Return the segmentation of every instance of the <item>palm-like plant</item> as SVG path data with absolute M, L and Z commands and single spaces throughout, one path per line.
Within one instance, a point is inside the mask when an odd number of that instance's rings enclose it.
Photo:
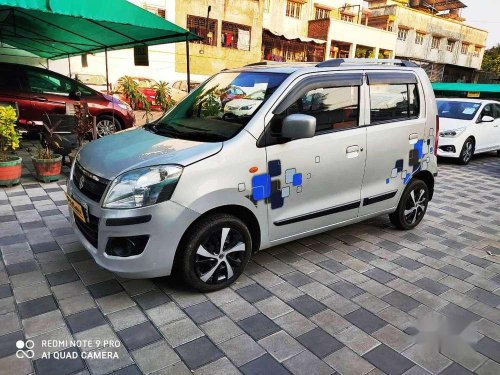
M 160 81 L 153 86 L 155 90 L 155 101 L 160 107 L 163 112 L 167 112 L 175 103 L 171 96 L 170 88 L 167 82 L 163 81 Z
M 118 81 L 117 92 L 122 93 L 130 104 L 130 105 L 134 110 L 140 103 L 145 109 L 147 101 L 143 93 L 139 90 L 139 86 L 137 82 L 133 78 L 129 76 L 122 76 Z

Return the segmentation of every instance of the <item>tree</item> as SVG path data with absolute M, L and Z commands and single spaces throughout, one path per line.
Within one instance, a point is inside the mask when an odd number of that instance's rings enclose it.
M 482 70 L 492 72 L 496 74 L 500 74 L 500 44 L 497 44 L 497 46 L 491 48 L 486 50 L 484 54 L 482 65 Z

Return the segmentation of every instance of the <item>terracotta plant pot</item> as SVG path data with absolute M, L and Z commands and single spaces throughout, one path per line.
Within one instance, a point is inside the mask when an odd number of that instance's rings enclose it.
M 54 157 L 51 159 L 39 159 L 32 156 L 32 160 L 36 173 L 36 177 L 39 181 L 46 182 L 50 182 L 59 180 L 59 176 L 61 172 L 62 160 L 62 156 L 60 155 L 54 154 Z
M 22 171 L 22 158 L 15 156 L 10 156 L 7 161 L 0 161 L 0 186 L 11 186 L 19 183 Z

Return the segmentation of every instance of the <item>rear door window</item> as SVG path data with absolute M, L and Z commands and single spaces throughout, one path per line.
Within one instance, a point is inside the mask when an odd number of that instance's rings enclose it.
M 402 121 L 419 117 L 420 109 L 419 91 L 416 76 L 410 73 L 389 73 L 371 72 L 367 74 L 368 78 L 370 97 L 370 116 L 372 125 L 390 122 Z
M 11 91 L 19 91 L 21 88 L 20 81 L 17 68 L 14 66 L 10 66 L 6 65 L 4 66 L 0 66 L 0 92 L 5 93 Z

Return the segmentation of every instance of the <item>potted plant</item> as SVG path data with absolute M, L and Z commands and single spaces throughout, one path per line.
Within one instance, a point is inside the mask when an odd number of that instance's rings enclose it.
M 50 182 L 57 181 L 61 172 L 62 160 L 62 155 L 54 154 L 52 150 L 47 147 L 39 147 L 36 152 L 35 156 L 32 156 L 32 162 L 35 169 L 36 174 L 36 178 L 40 181 L 45 182 Z
M 161 110 L 165 113 L 172 107 L 176 104 L 171 97 L 170 88 L 167 82 L 163 81 L 158 81 L 153 88 L 155 89 L 155 99 L 156 103 L 160 106 Z
M 9 152 L 19 148 L 19 135 L 16 130 L 15 126 L 17 119 L 17 115 L 15 109 L 10 106 L 0 106 L 0 186 L 10 186 L 19 183 L 22 170 L 22 158 L 18 156 L 9 155 Z

